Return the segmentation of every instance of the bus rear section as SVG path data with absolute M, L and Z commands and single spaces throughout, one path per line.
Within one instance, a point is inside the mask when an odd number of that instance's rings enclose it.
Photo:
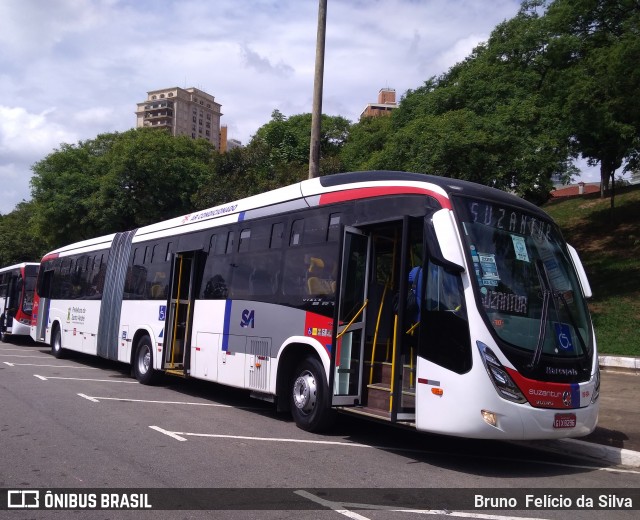
M 22 263 L 0 269 L 0 331 L 3 340 L 13 336 L 22 336 L 30 334 L 30 326 L 34 300 L 36 282 L 39 263 Z

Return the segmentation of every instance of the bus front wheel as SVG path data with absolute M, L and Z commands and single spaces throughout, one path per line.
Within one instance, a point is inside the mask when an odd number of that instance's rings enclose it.
M 303 430 L 315 432 L 325 430 L 333 421 L 333 412 L 330 407 L 328 386 L 322 364 L 316 357 L 308 356 L 297 367 L 292 378 L 290 398 L 292 416 L 297 426 Z
M 139 340 L 138 344 L 133 362 L 134 373 L 135 377 L 140 383 L 148 385 L 153 384 L 156 378 L 156 373 L 153 367 L 153 350 L 150 336 L 146 335 Z

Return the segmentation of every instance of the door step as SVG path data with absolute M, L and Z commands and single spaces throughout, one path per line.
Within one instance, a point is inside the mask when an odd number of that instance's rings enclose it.
M 367 386 L 367 406 L 373 409 L 388 410 L 389 408 L 391 392 L 390 385 L 382 383 L 375 383 Z M 411 408 L 415 406 L 415 391 L 411 390 L 402 390 L 402 400 L 404 407 Z
M 340 407 L 336 409 L 342 413 L 344 413 L 361 416 L 386 422 L 391 422 L 391 417 L 389 412 L 381 411 L 383 410 L 367 407 Z M 413 418 L 409 420 L 398 419 L 395 424 L 402 425 L 409 427 L 415 428 L 415 419 Z
M 185 372 L 183 369 L 169 369 L 165 370 L 165 372 L 166 374 L 180 377 L 186 377 Z

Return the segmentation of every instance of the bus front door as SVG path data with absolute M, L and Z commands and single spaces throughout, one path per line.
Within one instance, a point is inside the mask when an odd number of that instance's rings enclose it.
M 46 342 L 46 334 L 48 326 L 50 302 L 52 288 L 52 284 L 54 272 L 52 269 L 44 272 L 39 290 L 38 308 L 33 311 L 37 312 L 36 321 L 36 336 L 34 339 L 37 341 Z
M 166 372 L 184 376 L 188 374 L 189 364 L 191 330 L 193 314 L 194 302 L 197 292 L 197 272 L 198 256 L 197 252 L 186 252 L 176 253 L 173 261 L 171 285 L 168 302 L 168 315 L 165 323 L 164 346 L 163 350 L 164 354 L 162 367 Z
M 348 406 L 359 405 L 362 400 L 363 360 L 364 350 L 367 300 L 367 276 L 369 265 L 370 237 L 355 228 L 345 228 L 343 241 L 341 274 L 338 297 L 337 314 L 337 332 L 332 353 L 332 376 L 333 390 L 332 405 L 337 406 Z

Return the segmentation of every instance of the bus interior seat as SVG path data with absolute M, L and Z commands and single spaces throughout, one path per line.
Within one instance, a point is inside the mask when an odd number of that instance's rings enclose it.
M 324 261 L 320 258 L 312 257 L 310 260 L 310 264 L 308 272 L 307 285 L 308 293 L 311 295 L 327 295 L 335 293 L 336 282 L 330 278 L 326 277 Z
M 161 271 L 157 271 L 154 277 L 154 279 L 150 288 L 151 298 L 158 299 L 166 296 L 166 288 L 164 282 L 166 279 L 166 274 Z

